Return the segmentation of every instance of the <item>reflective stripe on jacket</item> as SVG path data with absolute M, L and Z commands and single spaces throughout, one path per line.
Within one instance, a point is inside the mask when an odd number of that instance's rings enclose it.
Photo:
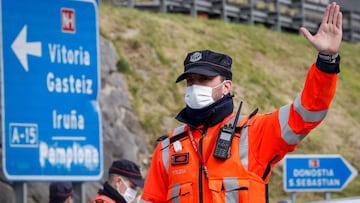
M 116 201 L 107 196 L 99 194 L 89 203 L 116 203 Z
M 250 119 L 242 119 L 241 123 L 247 122 L 240 133 L 235 134 L 231 147 L 231 155 L 229 159 L 219 160 L 213 157 L 216 139 L 222 126 L 234 117 L 234 113 L 221 122 L 207 129 L 204 136 L 202 130 L 192 129 L 185 125 L 171 131 L 168 138 L 159 143 L 154 152 L 152 161 L 141 199 L 141 203 L 184 202 L 217 202 L 266 203 L 266 191 L 265 186 L 268 182 L 273 166 L 283 158 L 288 152 L 293 151 L 301 140 L 324 119 L 331 101 L 335 93 L 337 74 L 323 72 L 313 64 L 308 73 L 303 89 L 292 104 L 286 105 L 271 113 L 256 115 Z M 183 136 L 175 142 L 169 141 L 175 136 L 185 133 L 192 133 L 194 140 L 208 171 L 208 179 L 205 174 L 200 157 L 193 147 L 189 136 Z M 177 146 L 175 151 L 175 143 Z

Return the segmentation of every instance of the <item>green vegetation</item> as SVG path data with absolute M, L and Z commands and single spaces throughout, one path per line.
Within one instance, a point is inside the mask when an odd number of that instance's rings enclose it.
M 269 112 L 293 100 L 301 89 L 309 66 L 315 61 L 317 53 L 303 37 L 295 34 L 274 32 L 262 26 L 250 26 L 200 18 L 194 18 L 182 15 L 154 13 L 119 7 L 112 7 L 101 3 L 100 8 L 100 27 L 102 36 L 113 42 L 120 57 L 117 67 L 119 72 L 125 75 L 128 83 L 132 106 L 140 122 L 147 133 L 150 145 L 154 147 L 156 143 L 156 137 L 167 133 L 170 128 L 180 125 L 173 119 L 183 106 L 184 83 L 175 84 L 175 79 L 183 70 L 183 60 L 187 52 L 199 49 L 210 49 L 229 54 L 233 59 L 233 92 L 235 96 L 235 109 L 240 100 L 244 101 L 242 113 L 250 113 L 253 109 L 258 107 L 261 113 Z M 360 166 L 360 158 L 359 154 L 360 144 L 358 132 L 360 128 L 360 81 L 360 45 L 343 42 L 340 51 L 342 58 L 341 74 L 339 76 L 338 89 L 328 116 L 320 126 L 316 129 L 300 144 L 295 153 L 340 154 L 359 170 Z M 270 202 L 274 203 L 282 199 L 289 198 L 290 194 L 285 193 L 282 188 L 282 162 L 274 168 L 272 177 L 270 181 Z M 332 197 L 359 195 L 360 177 L 356 177 L 343 191 L 332 193 Z M 323 199 L 325 193 L 298 193 L 297 198 L 298 202 L 304 202 L 310 200 Z
M 122 58 L 120 59 L 119 60 L 116 65 L 117 67 L 117 71 L 125 74 L 128 74 L 130 71 L 129 65 L 127 61 Z

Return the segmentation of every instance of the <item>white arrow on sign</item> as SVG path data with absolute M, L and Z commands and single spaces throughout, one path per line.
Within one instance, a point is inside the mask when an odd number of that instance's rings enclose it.
M 41 42 L 27 42 L 27 25 L 25 25 L 22 29 L 21 31 L 14 41 L 11 47 L 13 50 L 18 59 L 27 73 L 28 69 L 29 71 L 27 56 L 28 54 L 36 56 L 41 57 L 42 54 L 41 49 Z

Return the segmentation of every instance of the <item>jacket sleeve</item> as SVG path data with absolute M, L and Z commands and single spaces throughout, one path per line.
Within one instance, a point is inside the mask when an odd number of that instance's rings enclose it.
M 168 175 L 167 170 L 165 166 L 167 166 L 167 161 L 168 153 L 165 151 L 169 149 L 169 138 L 167 138 L 160 142 L 155 149 L 148 174 L 147 175 L 145 183 L 140 202 L 143 203 L 161 203 L 166 202 L 167 193 L 168 187 Z
M 272 168 L 279 161 L 290 151 L 294 151 L 296 147 L 307 134 L 313 129 L 320 124 L 325 117 L 336 90 L 337 74 L 339 71 L 340 58 L 338 57 L 337 62 L 332 64 L 323 62 L 319 60 L 310 67 L 302 90 L 292 103 L 284 106 L 271 113 L 256 116 L 251 121 L 249 125 L 249 145 L 252 146 L 249 150 L 249 170 L 254 172 L 267 181 Z

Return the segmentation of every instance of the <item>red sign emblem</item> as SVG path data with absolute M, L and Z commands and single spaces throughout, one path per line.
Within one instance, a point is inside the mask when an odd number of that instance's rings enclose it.
M 75 9 L 63 8 L 61 10 L 61 18 L 62 32 L 66 32 L 75 33 L 76 29 L 75 13 Z
M 319 168 L 320 167 L 320 163 L 319 159 L 311 159 L 309 161 L 308 160 L 309 168 Z

